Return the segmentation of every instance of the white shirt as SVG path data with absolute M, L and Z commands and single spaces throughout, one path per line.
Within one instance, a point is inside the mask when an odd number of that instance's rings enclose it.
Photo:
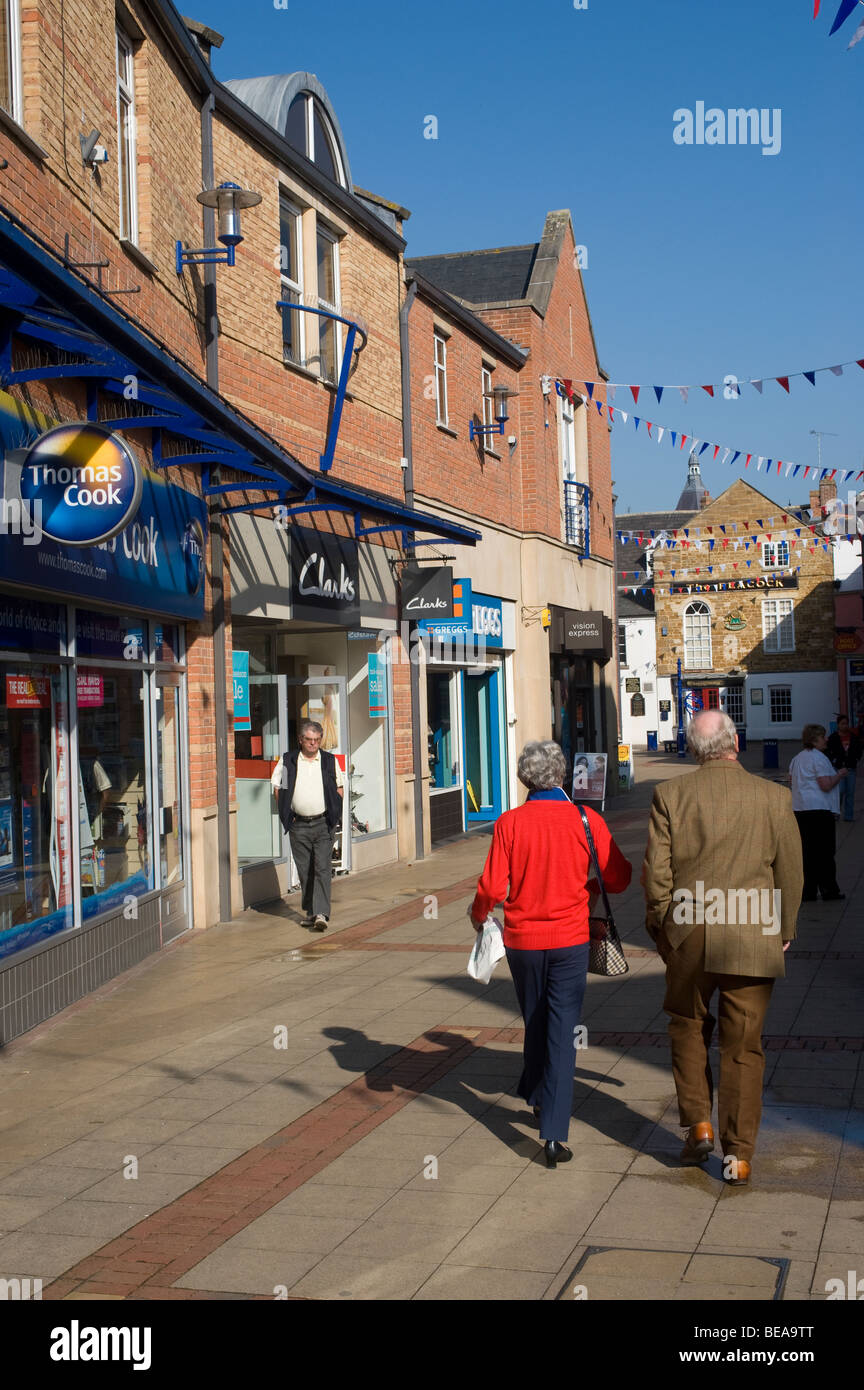
M 321 765 L 320 748 L 314 758 L 308 759 L 301 750 L 297 760 L 297 774 L 291 807 L 295 814 L 306 817 L 321 815 L 325 813 L 325 803 Z M 281 758 L 271 774 L 271 784 L 275 792 L 287 788 L 287 768 Z M 341 788 L 344 784 L 344 776 L 337 760 L 335 764 L 336 785 Z
M 793 759 L 790 768 L 793 811 L 828 811 L 839 815 L 839 784 L 826 793 L 819 787 L 817 777 L 834 777 L 837 773 L 824 753 L 816 749 L 805 749 Z

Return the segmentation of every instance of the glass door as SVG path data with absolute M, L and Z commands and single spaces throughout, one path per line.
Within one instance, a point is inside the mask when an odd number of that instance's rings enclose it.
M 494 669 L 481 673 L 464 673 L 463 699 L 464 723 L 465 809 L 467 821 L 475 823 L 497 819 L 503 809 L 501 784 L 500 727 L 500 671 Z
M 283 706 L 287 715 L 287 750 L 299 748 L 299 726 L 306 718 L 320 724 L 323 730 L 321 748 L 333 754 L 344 776 L 342 823 L 334 841 L 333 872 L 348 872 L 351 866 L 350 797 L 348 762 L 349 739 L 346 677 L 328 674 L 324 677 L 298 678 L 279 676 L 279 682 L 284 684 Z M 292 887 L 299 885 L 286 835 L 285 852 L 289 859 L 290 880 Z
M 158 809 L 157 832 L 161 874 L 161 887 L 165 889 L 182 882 L 184 876 L 181 771 L 180 704 L 180 675 L 159 672 L 157 676 L 157 751 Z

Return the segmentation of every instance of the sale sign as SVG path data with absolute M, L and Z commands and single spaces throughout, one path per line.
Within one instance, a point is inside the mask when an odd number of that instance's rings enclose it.
M 104 679 L 102 675 L 93 673 L 79 673 L 77 677 L 77 701 L 79 707 L 100 707 L 104 705 Z
M 49 676 L 33 676 L 24 674 L 6 675 L 6 704 L 8 709 L 33 709 L 50 708 L 51 701 Z

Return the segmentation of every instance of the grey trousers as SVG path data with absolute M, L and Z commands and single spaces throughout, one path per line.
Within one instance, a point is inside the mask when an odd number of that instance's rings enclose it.
M 331 893 L 333 834 L 323 819 L 312 823 L 295 822 L 290 826 L 289 835 L 292 854 L 299 876 L 302 895 L 302 908 L 307 915 L 322 915 L 329 918 Z

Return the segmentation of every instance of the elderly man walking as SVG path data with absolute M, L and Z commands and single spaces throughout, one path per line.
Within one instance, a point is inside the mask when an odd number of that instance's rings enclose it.
M 698 771 L 663 783 L 655 789 L 642 879 L 646 898 L 646 926 L 666 966 L 666 1012 L 681 1127 L 687 1131 L 680 1161 L 685 1164 L 704 1163 L 715 1145 L 712 1124 L 713 1083 L 708 1051 L 715 1024 L 708 1007 L 716 991 L 720 1054 L 718 1113 L 724 1180 L 734 1185 L 748 1182 L 761 1114 L 764 1061 L 761 1033 L 774 982 L 785 973 L 783 954 L 794 937 L 803 884 L 801 846 L 788 789 L 747 773 L 738 762 L 738 741 L 734 723 L 720 711 L 698 713 L 688 727 L 688 748 L 699 764 Z
M 287 751 L 274 769 L 271 780 L 281 822 L 290 839 L 292 854 L 300 880 L 305 925 L 324 932 L 329 924 L 332 875 L 332 857 L 334 838 L 342 819 L 343 775 L 334 755 L 320 748 L 323 732 L 322 724 L 304 719 L 299 728 L 300 749 Z

